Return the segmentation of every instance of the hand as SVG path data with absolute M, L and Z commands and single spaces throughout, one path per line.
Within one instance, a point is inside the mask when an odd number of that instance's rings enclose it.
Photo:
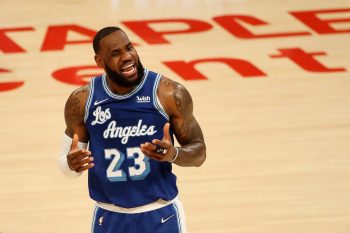
M 176 150 L 173 145 L 171 139 L 169 130 L 170 126 L 170 123 L 166 123 L 163 128 L 163 131 L 164 135 L 162 139 L 163 140 L 154 139 L 153 138 L 152 143 L 147 142 L 140 145 L 140 148 L 143 153 L 150 158 L 160 161 L 171 161 L 174 157 L 176 153 Z M 157 152 L 158 148 L 162 148 L 165 150 L 161 152 Z
M 67 160 L 69 168 L 74 171 L 79 173 L 89 169 L 93 167 L 95 165 L 91 162 L 93 161 L 93 157 L 91 157 L 91 152 L 87 150 L 83 149 L 79 149 L 78 146 L 79 139 L 78 134 L 74 134 L 73 137 L 72 143 L 70 149 L 70 151 L 67 156 Z

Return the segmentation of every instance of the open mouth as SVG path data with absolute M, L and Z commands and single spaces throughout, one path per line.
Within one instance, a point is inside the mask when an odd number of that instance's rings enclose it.
M 125 76 L 130 76 L 135 74 L 136 72 L 136 68 L 134 64 L 130 64 L 125 66 L 121 69 L 122 74 Z

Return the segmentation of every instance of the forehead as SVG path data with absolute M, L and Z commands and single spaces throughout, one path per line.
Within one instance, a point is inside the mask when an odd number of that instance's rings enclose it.
M 113 32 L 106 36 L 107 37 L 102 38 L 100 42 L 100 46 L 101 50 L 103 50 L 108 51 L 113 49 L 117 49 L 126 45 L 130 43 L 130 41 L 126 34 L 123 31 L 119 30 L 114 32 Z

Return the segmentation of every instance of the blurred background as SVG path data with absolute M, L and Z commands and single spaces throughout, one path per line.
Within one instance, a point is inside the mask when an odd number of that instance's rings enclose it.
M 63 113 L 64 105 L 70 93 L 103 71 L 96 68 L 91 42 L 96 31 L 106 26 L 119 25 L 135 44 L 143 65 L 183 84 L 192 94 L 195 115 L 203 130 L 207 146 L 207 162 L 198 168 L 186 168 L 174 167 L 187 218 L 188 231 L 192 233 L 348 233 L 350 229 L 350 55 L 350 0 L 323 1 L 233 0 L 99 0 L 0 0 L 1 15 L 0 20 L 0 233 L 68 232 L 81 233 L 90 232 L 93 204 L 88 195 L 86 174 L 77 179 L 67 179 L 58 171 L 57 160 L 65 127 Z

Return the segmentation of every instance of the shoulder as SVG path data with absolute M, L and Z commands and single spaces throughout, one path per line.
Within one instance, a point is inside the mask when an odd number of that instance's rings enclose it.
M 80 87 L 73 91 L 68 98 L 68 99 L 65 105 L 65 116 L 66 120 L 76 120 L 84 116 L 84 113 L 85 105 L 89 95 L 90 88 L 89 84 L 84 86 Z
M 190 94 L 186 88 L 181 84 L 164 76 L 162 76 L 160 80 L 157 92 L 160 101 L 165 109 L 166 112 L 170 115 L 175 114 L 173 113 L 177 112 L 181 114 L 187 113 L 186 112 L 190 113 L 193 111 L 187 112 L 192 109 L 192 99 Z
M 158 92 L 164 92 L 168 94 L 169 95 L 179 95 L 184 94 L 189 95 L 189 93 L 185 87 L 181 84 L 164 76 L 161 76 L 159 83 Z
M 89 95 L 90 87 L 90 85 L 87 85 L 80 87 L 74 90 L 70 95 L 67 101 L 66 105 L 67 107 L 67 104 L 74 104 L 76 105 L 77 103 L 81 104 L 85 104 Z

